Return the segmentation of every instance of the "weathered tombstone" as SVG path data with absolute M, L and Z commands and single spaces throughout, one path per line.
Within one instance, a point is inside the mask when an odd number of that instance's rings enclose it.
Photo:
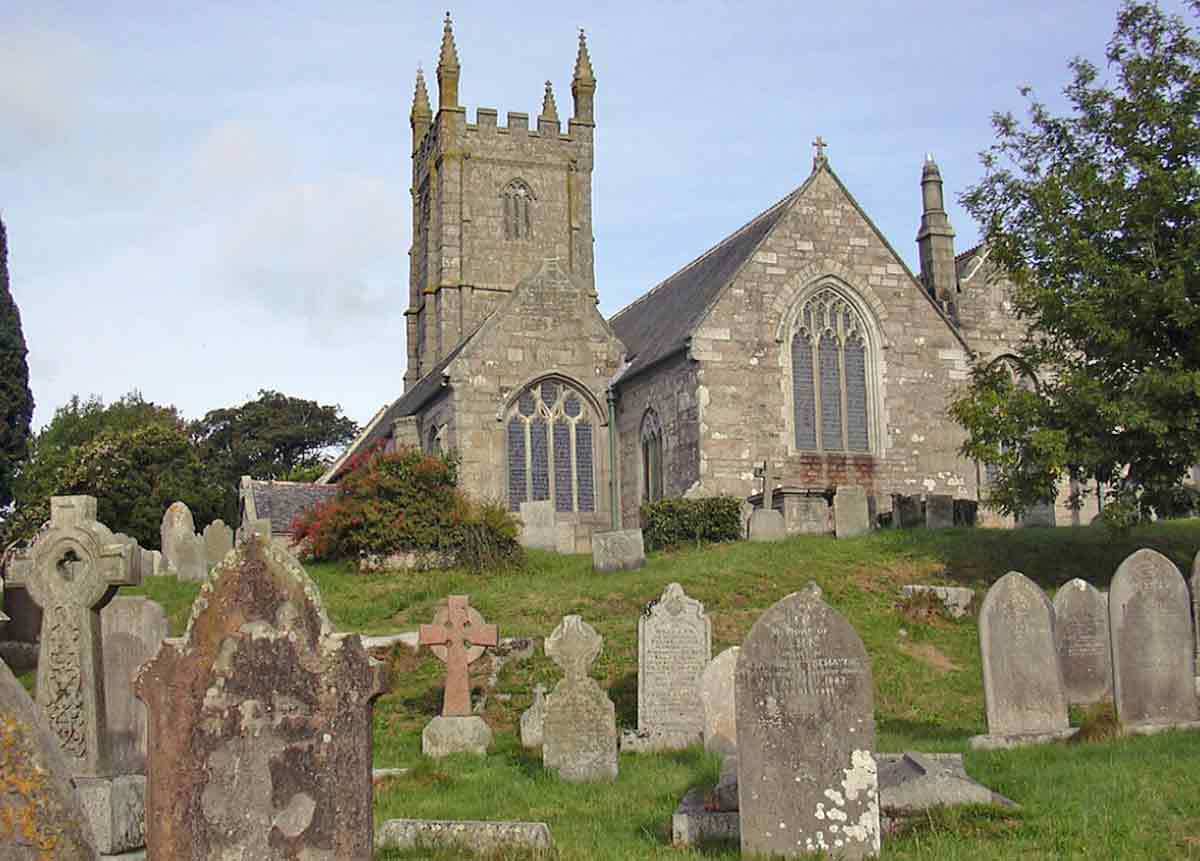
M 564 672 L 565 676 L 546 699 L 543 727 L 543 762 L 546 767 L 557 772 L 562 779 L 572 782 L 616 780 L 618 772 L 617 741 L 614 704 L 588 672 L 603 646 L 601 636 L 577 615 L 565 616 L 545 642 L 545 652 Z
M 1105 596 L 1084 580 L 1076 578 L 1063 585 L 1056 593 L 1053 603 L 1055 615 L 1055 640 L 1068 703 L 1081 705 L 1112 700 L 1112 672 L 1107 601 Z
M 700 695 L 704 711 L 704 743 L 706 749 L 725 755 L 736 753 L 735 675 L 737 658 L 741 648 L 736 646 L 724 650 L 710 661 L 702 674 L 700 686 Z
M 522 745 L 527 748 L 541 748 L 543 741 L 543 728 L 545 712 L 545 686 L 537 685 L 534 690 L 534 696 L 533 701 L 529 709 L 522 713 L 520 720 L 520 734 Z
M 946 494 L 930 494 L 926 500 L 925 513 L 926 527 L 930 529 L 942 529 L 954 527 L 954 498 Z
M 988 735 L 973 737 L 970 741 L 972 748 L 987 749 L 1041 743 L 1069 737 L 1076 732 L 1068 724 L 1067 701 L 1055 643 L 1053 606 L 1040 587 L 1018 572 L 1009 572 L 994 583 L 984 598 L 979 615 L 979 627 L 988 728 Z
M 741 852 L 794 857 L 822 850 L 844 859 L 874 856 L 881 845 L 876 764 L 873 755 L 875 734 L 871 664 L 862 641 L 846 619 L 823 601 L 818 587 L 811 585 L 778 601 L 755 622 L 738 655 L 736 673 L 736 720 Z
M 227 553 L 233 549 L 234 537 L 233 530 L 219 519 L 210 523 L 203 531 L 203 539 L 205 550 L 206 562 L 210 567 L 215 565 L 221 561 Z
M 592 533 L 593 569 L 600 572 L 607 572 L 639 569 L 645 566 L 646 560 L 644 546 L 643 531 L 639 528 Z
M 659 598 L 647 605 L 638 622 L 639 657 L 638 676 L 638 734 L 650 737 L 650 748 L 683 748 L 704 739 L 704 712 L 700 694 L 700 679 L 711 658 L 711 622 L 701 602 L 688 597 L 679 583 L 670 583 Z
M 422 749 L 426 756 L 439 757 L 458 752 L 485 754 L 492 741 L 492 732 L 480 716 L 472 714 L 470 698 L 469 665 L 481 657 L 487 648 L 498 645 L 498 631 L 495 625 L 486 625 L 478 610 L 469 606 L 468 596 L 448 596 L 446 605 L 439 607 L 432 624 L 420 626 L 419 643 L 428 646 L 438 658 L 446 664 L 446 674 L 442 714 L 434 718 L 425 728 L 422 735 Z
M 977 526 L 978 512 L 978 502 L 974 500 L 960 499 L 953 499 L 954 522 L 954 526 L 971 527 Z
M 194 523 L 191 511 L 185 503 L 178 501 L 171 504 L 164 514 L 160 528 L 161 551 L 166 562 L 169 573 L 174 573 L 180 580 L 194 582 L 202 581 L 208 571 L 203 538 L 195 533 Z
M 847 538 L 856 536 L 869 532 L 870 522 L 866 491 L 861 486 L 838 486 L 835 493 L 834 502 L 835 536 L 839 538 Z
M 372 705 L 385 686 L 384 667 L 367 655 L 357 634 L 336 634 L 321 604 L 319 590 L 293 557 L 271 543 L 253 538 L 218 565 L 195 601 L 185 638 L 167 641 L 137 679 L 137 694 L 148 706 L 150 727 L 147 833 L 148 857 L 164 859 L 219 858 L 241 859 L 370 858 L 373 850 Z
M 788 534 L 821 535 L 828 534 L 831 530 L 829 520 L 829 505 L 825 497 L 787 493 L 784 498 L 784 511 L 785 527 Z
M 558 537 L 555 525 L 555 516 L 554 501 L 543 501 L 521 502 L 520 507 L 520 519 L 522 523 L 520 542 L 524 547 L 551 551 L 558 551 Z
M 1193 637 L 1187 587 L 1179 571 L 1171 561 L 1155 551 L 1143 548 L 1128 556 L 1117 569 L 1109 588 L 1109 614 L 1114 682 L 1114 699 L 1119 720 L 1128 731 L 1145 732 L 1173 726 L 1192 725 L 1199 719 L 1194 679 Z
M 71 773 L 55 733 L 47 726 L 45 713 L 36 706 L 6 665 L 0 660 L 0 857 L 8 861 L 41 861 L 45 859 L 90 859 L 96 857 L 95 844 L 79 799 L 71 783 Z
M 759 471 L 763 480 L 762 505 L 751 514 L 748 526 L 748 537 L 750 541 L 763 542 L 780 540 L 788 536 L 783 514 L 774 508 L 774 487 L 775 481 L 772 462 L 767 459 Z
M 141 667 L 156 655 L 161 644 L 169 634 L 168 622 L 163 607 L 146 597 L 117 597 L 101 612 L 106 710 L 112 766 L 116 774 L 146 774 L 147 720 L 145 705 L 135 697 L 134 682 Z
M 894 525 L 904 529 L 920 527 L 924 525 L 924 518 L 921 497 L 905 495 L 893 495 L 893 517 Z

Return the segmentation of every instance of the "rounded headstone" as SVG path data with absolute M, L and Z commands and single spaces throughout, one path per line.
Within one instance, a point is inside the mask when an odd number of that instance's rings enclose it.
M 1068 702 L 1076 704 L 1091 704 L 1112 699 L 1112 671 L 1107 601 L 1104 595 L 1084 580 L 1076 578 L 1063 585 L 1056 593 L 1053 604 L 1055 613 L 1055 639 Z
M 700 694 L 704 709 L 704 741 L 706 749 L 725 755 L 734 754 L 736 749 L 735 674 L 740 647 L 735 646 L 723 651 L 710 661 L 701 678 Z

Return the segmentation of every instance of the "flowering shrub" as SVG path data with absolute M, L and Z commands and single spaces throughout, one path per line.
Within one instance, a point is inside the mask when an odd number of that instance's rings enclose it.
M 336 496 L 298 516 L 291 529 L 308 556 L 320 560 L 386 556 L 403 552 L 425 553 L 451 559 L 455 564 L 474 570 L 520 566 L 524 555 L 517 541 L 518 524 L 509 512 L 499 505 L 474 501 L 457 488 L 458 464 L 457 455 L 429 455 L 407 446 L 394 453 L 369 452 L 355 459 L 342 479 Z

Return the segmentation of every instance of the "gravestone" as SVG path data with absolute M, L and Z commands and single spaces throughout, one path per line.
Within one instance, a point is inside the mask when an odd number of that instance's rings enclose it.
M 545 686 L 537 685 L 534 690 L 534 697 L 530 708 L 523 712 L 520 719 L 520 734 L 522 745 L 527 748 L 541 748 L 543 741 L 543 729 L 545 710 Z
M 926 500 L 925 513 L 925 526 L 930 529 L 942 529 L 954 527 L 954 497 L 944 494 L 929 494 Z
M 1109 614 L 1114 682 L 1114 699 L 1119 720 L 1128 731 L 1141 732 L 1194 723 L 1199 719 L 1194 679 L 1193 637 L 1187 586 L 1177 568 L 1169 559 L 1150 549 L 1140 549 L 1125 559 L 1117 569 L 1109 588 Z
M 988 735 L 974 737 L 969 741 L 973 748 L 988 749 L 1047 742 L 1068 737 L 1075 732 L 1068 724 L 1067 701 L 1055 643 L 1053 606 L 1040 587 L 1018 572 L 1009 572 L 994 583 L 985 596 L 978 616 L 988 727 Z
M 724 650 L 709 662 L 701 677 L 700 695 L 704 710 L 704 740 L 705 748 L 723 755 L 736 754 L 735 670 L 740 647 L 735 646 Z
M 711 658 L 711 623 L 701 602 L 688 597 L 678 583 L 670 583 L 659 598 L 647 605 L 638 622 L 639 655 L 638 678 L 638 734 L 650 736 L 654 748 L 683 748 L 702 740 L 704 729 L 704 711 L 700 696 L 700 679 Z
M 6 665 L 0 661 L 0 857 L 8 861 L 42 861 L 46 859 L 90 859 L 96 857 L 95 844 L 79 799 L 72 785 L 70 769 L 59 745 L 57 734 L 48 726 L 44 712 L 37 707 Z
M 175 574 L 178 579 L 191 582 L 198 582 L 203 580 L 208 570 L 204 542 L 201 536 L 196 535 L 192 513 L 185 503 L 178 501 L 171 504 L 164 514 L 160 528 L 161 550 L 169 573 Z
M 639 569 L 645 566 L 646 560 L 644 546 L 643 531 L 639 528 L 593 533 L 591 539 L 594 571 L 607 572 Z
M 784 512 L 785 527 L 788 534 L 821 535 L 829 534 L 831 530 L 829 519 L 829 504 L 824 496 L 817 496 L 788 493 L 784 495 Z
M 478 610 L 469 606 L 468 596 L 451 595 L 437 611 L 432 624 L 420 626 L 419 643 L 427 646 L 447 666 L 442 713 L 428 724 L 422 734 L 422 749 L 424 754 L 435 758 L 459 752 L 485 754 L 492 741 L 492 732 L 480 716 L 472 714 L 470 696 L 469 665 L 481 657 L 487 648 L 498 645 L 498 631 L 495 625 L 486 625 Z
M 102 610 L 101 625 L 104 644 L 104 668 L 106 709 L 111 761 L 116 774 L 146 774 L 147 720 L 145 705 L 135 697 L 134 684 L 139 669 L 157 654 L 158 649 L 169 633 L 168 623 L 163 607 L 146 597 L 118 597 Z
M 1063 585 L 1056 593 L 1053 603 L 1055 615 L 1055 639 L 1068 702 L 1077 706 L 1112 700 L 1112 672 L 1107 601 L 1105 596 L 1084 580 L 1076 578 Z
M 748 537 L 750 541 L 763 542 L 780 540 L 788 536 L 783 514 L 775 509 L 774 504 L 775 480 L 772 462 L 768 459 L 758 471 L 763 480 L 762 504 L 752 512 L 748 526 Z
M 1200 593 L 1196 590 L 1200 589 L 1200 552 L 1199 550 L 1193 560 L 1190 582 L 1190 588 L 1192 604 L 1193 627 L 1195 638 L 1193 650 L 1196 658 L 1195 673 L 1196 677 L 1200 680 Z
M 522 525 L 519 541 L 526 548 L 554 551 L 558 550 L 558 536 L 553 501 L 521 502 L 519 514 Z
M 920 497 L 907 495 L 893 495 L 893 523 L 900 528 L 916 528 L 924 525 L 925 521 Z
M 978 518 L 978 509 L 979 505 L 977 501 L 964 499 L 954 499 L 953 503 L 954 517 L 954 526 L 976 527 Z
M 138 677 L 137 692 L 150 713 L 147 807 L 147 851 L 150 858 L 331 859 L 373 857 L 372 704 L 385 687 L 384 667 L 367 655 L 357 634 L 336 634 L 322 606 L 317 587 L 292 556 L 271 543 L 255 538 L 243 544 L 214 569 L 193 605 L 186 637 L 167 641 Z
M 234 535 L 233 530 L 219 519 L 210 523 L 203 531 L 203 540 L 205 548 L 206 564 L 211 567 L 215 565 L 221 561 L 227 553 L 233 549 L 234 541 Z
M 600 635 L 577 615 L 565 616 L 545 642 L 545 652 L 564 672 L 564 677 L 546 698 L 543 728 L 543 761 L 546 768 L 556 771 L 562 779 L 572 782 L 614 781 L 618 773 L 617 740 L 614 705 L 595 680 L 588 675 L 590 667 L 600 653 L 602 642 Z
M 835 493 L 834 504 L 835 536 L 839 538 L 853 537 L 867 533 L 870 528 L 870 520 L 866 492 L 861 486 L 838 486 Z
M 862 858 L 878 854 L 880 842 L 877 772 L 873 752 L 875 736 L 871 667 L 863 642 L 844 617 L 822 600 L 820 589 L 813 584 L 780 600 L 756 621 L 741 648 L 736 667 L 736 723 L 741 853 L 796 857 L 823 850 L 839 858 Z

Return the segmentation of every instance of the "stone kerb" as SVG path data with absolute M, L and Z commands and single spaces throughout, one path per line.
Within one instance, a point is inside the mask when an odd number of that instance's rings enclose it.
M 165 641 L 157 656 L 140 671 L 135 689 L 150 713 L 147 801 L 147 851 L 150 858 L 371 858 L 373 849 L 372 704 L 385 687 L 385 668 L 366 654 L 359 636 L 336 634 L 322 606 L 318 589 L 294 558 L 279 547 L 255 537 L 224 558 L 200 589 L 183 639 Z
M 819 588 L 814 584 L 782 599 L 756 621 L 740 650 L 736 671 L 736 720 L 741 853 L 795 857 L 823 850 L 841 858 L 871 857 L 879 852 L 880 832 L 871 667 L 863 642 L 845 618 L 822 600 Z
M 1126 732 L 1143 733 L 1174 727 L 1193 727 L 1199 719 L 1194 679 L 1193 635 L 1187 586 L 1175 565 L 1164 556 L 1150 549 L 1139 549 L 1125 559 L 1117 569 L 1109 588 L 1109 616 L 1116 713 Z
M 1055 639 L 1068 702 L 1077 705 L 1086 705 L 1112 700 L 1112 669 L 1107 600 L 1105 595 L 1083 580 L 1076 578 L 1063 585 L 1056 593 L 1053 603 L 1055 614 Z
M 1077 731 L 1069 727 L 1066 696 L 1055 643 L 1053 606 L 1042 590 L 1020 572 L 1009 572 L 994 583 L 985 597 L 979 614 L 979 631 L 988 726 L 988 735 L 972 737 L 969 744 L 976 749 L 992 749 L 1047 742 L 1070 737 Z
M 577 615 L 568 615 L 544 642 L 545 652 L 566 674 L 546 699 L 543 726 L 543 761 L 546 768 L 556 771 L 562 779 L 572 782 L 614 781 L 618 773 L 617 741 L 614 703 L 587 672 L 601 651 L 602 637 Z

